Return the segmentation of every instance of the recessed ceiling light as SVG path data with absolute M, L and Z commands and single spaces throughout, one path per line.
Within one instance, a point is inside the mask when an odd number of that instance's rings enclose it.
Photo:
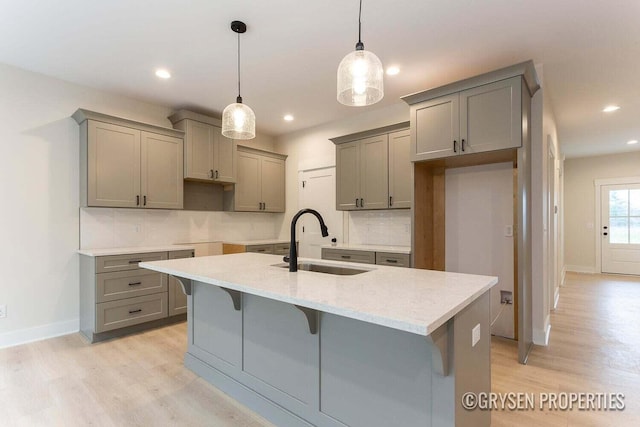
M 294 119 L 293 115 L 289 114 L 288 114 L 283 117 L 285 121 L 293 121 Z
M 399 67 L 395 66 L 390 66 L 392 67 L 388 67 L 386 71 L 387 75 L 395 75 L 399 74 L 400 70 Z
M 621 108 L 620 107 L 616 105 L 611 105 L 607 106 L 601 111 L 606 112 L 612 112 L 616 111 Z
M 160 78 L 163 79 L 169 79 L 171 76 L 170 72 L 168 70 L 164 69 L 158 69 L 155 71 L 155 75 Z
M 638 140 L 631 140 L 627 142 L 627 145 L 633 145 L 638 143 Z

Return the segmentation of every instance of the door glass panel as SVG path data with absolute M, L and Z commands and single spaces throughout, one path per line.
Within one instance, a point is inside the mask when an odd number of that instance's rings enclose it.
M 632 189 L 634 190 L 630 190 L 630 210 L 629 215 L 632 216 L 636 216 L 640 217 L 640 189 Z
M 630 243 L 635 244 L 640 244 L 640 217 L 631 217 L 630 220 Z
M 623 217 L 621 218 L 610 218 L 610 243 L 615 244 L 629 244 L 628 221 L 628 217 Z
M 629 199 L 628 201 L 629 194 L 629 190 L 613 190 L 609 192 L 609 213 L 610 217 L 628 216 L 629 212 Z

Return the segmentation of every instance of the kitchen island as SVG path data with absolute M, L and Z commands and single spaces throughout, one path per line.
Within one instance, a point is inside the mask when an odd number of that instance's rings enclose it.
M 281 256 L 245 253 L 240 254 L 140 263 L 141 267 L 173 275 L 182 282 L 188 297 L 188 346 L 184 364 L 206 380 L 279 426 L 489 426 L 490 412 L 464 410 L 460 403 L 464 392 L 490 392 L 490 319 L 489 290 L 498 280 L 491 277 L 372 265 L 300 259 L 299 262 L 365 270 L 360 274 L 338 275 L 302 270 L 292 273 L 281 266 Z

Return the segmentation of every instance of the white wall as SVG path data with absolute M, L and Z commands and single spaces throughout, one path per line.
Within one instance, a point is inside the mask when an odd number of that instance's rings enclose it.
M 565 235 L 565 262 L 567 271 L 590 272 L 596 272 L 596 259 L 595 238 L 597 230 L 595 230 L 595 180 L 600 179 L 638 176 L 640 169 L 640 151 L 636 151 L 622 154 L 566 159 L 564 163 L 564 189 L 565 209 L 564 213 Z
M 298 172 L 321 167 L 335 166 L 335 145 L 328 139 L 402 122 L 409 121 L 409 106 L 400 101 L 392 106 L 379 109 L 368 108 L 362 114 L 278 137 L 276 141 L 276 151 L 288 155 L 286 166 L 286 203 L 287 209 L 280 228 L 280 237 L 284 238 L 288 237 L 291 219 L 298 209 Z M 392 218 L 395 214 L 385 210 L 380 216 Z M 362 217 L 356 216 L 354 221 L 369 220 L 366 216 Z
M 549 209 L 547 201 L 547 193 L 554 190 L 549 188 L 548 173 L 548 168 L 555 165 L 548 165 L 548 142 L 551 141 L 554 145 L 553 149 L 557 156 L 560 152 L 553 108 L 549 97 L 545 92 L 545 86 L 542 65 L 535 67 L 542 86 L 532 98 L 532 122 L 531 133 L 532 155 L 532 283 L 532 308 L 533 342 L 538 345 L 547 345 L 550 326 L 550 312 L 552 307 L 549 302 L 549 294 L 553 291 L 549 282 L 548 257 L 549 223 Z
M 0 320 L 0 347 L 26 341 L 78 331 L 78 305 L 79 279 L 77 250 L 79 246 L 79 126 L 70 116 L 79 107 L 171 128 L 166 117 L 173 111 L 168 107 L 153 105 L 66 82 L 6 65 L 0 63 L 0 92 L 2 99 L 0 106 L 0 196 L 3 208 L 0 212 L 0 233 L 1 243 L 0 266 L 5 278 L 0 285 L 0 304 L 7 304 L 8 317 Z M 273 148 L 273 138 L 263 137 L 257 143 L 260 148 Z M 273 216 L 273 222 L 282 223 Z

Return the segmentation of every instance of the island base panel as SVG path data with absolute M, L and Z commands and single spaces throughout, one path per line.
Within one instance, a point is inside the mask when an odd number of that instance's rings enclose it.
M 490 413 L 486 411 L 465 411 L 459 403 L 464 392 L 490 392 L 490 372 L 489 295 L 488 291 L 442 326 L 446 329 L 448 348 L 444 354 L 448 358 L 449 374 L 444 377 L 435 371 L 432 357 L 439 357 L 427 337 L 327 313 L 319 313 L 318 334 L 311 334 L 304 314 L 293 305 L 248 294 L 242 294 L 240 311 L 235 310 L 232 299 L 221 289 L 210 284 L 194 282 L 192 295 L 188 297 L 189 347 L 185 359 L 186 366 L 218 388 L 278 426 L 365 426 L 370 427 L 395 425 L 428 426 L 490 426 Z M 479 323 L 481 327 L 481 340 L 472 347 L 471 330 Z

